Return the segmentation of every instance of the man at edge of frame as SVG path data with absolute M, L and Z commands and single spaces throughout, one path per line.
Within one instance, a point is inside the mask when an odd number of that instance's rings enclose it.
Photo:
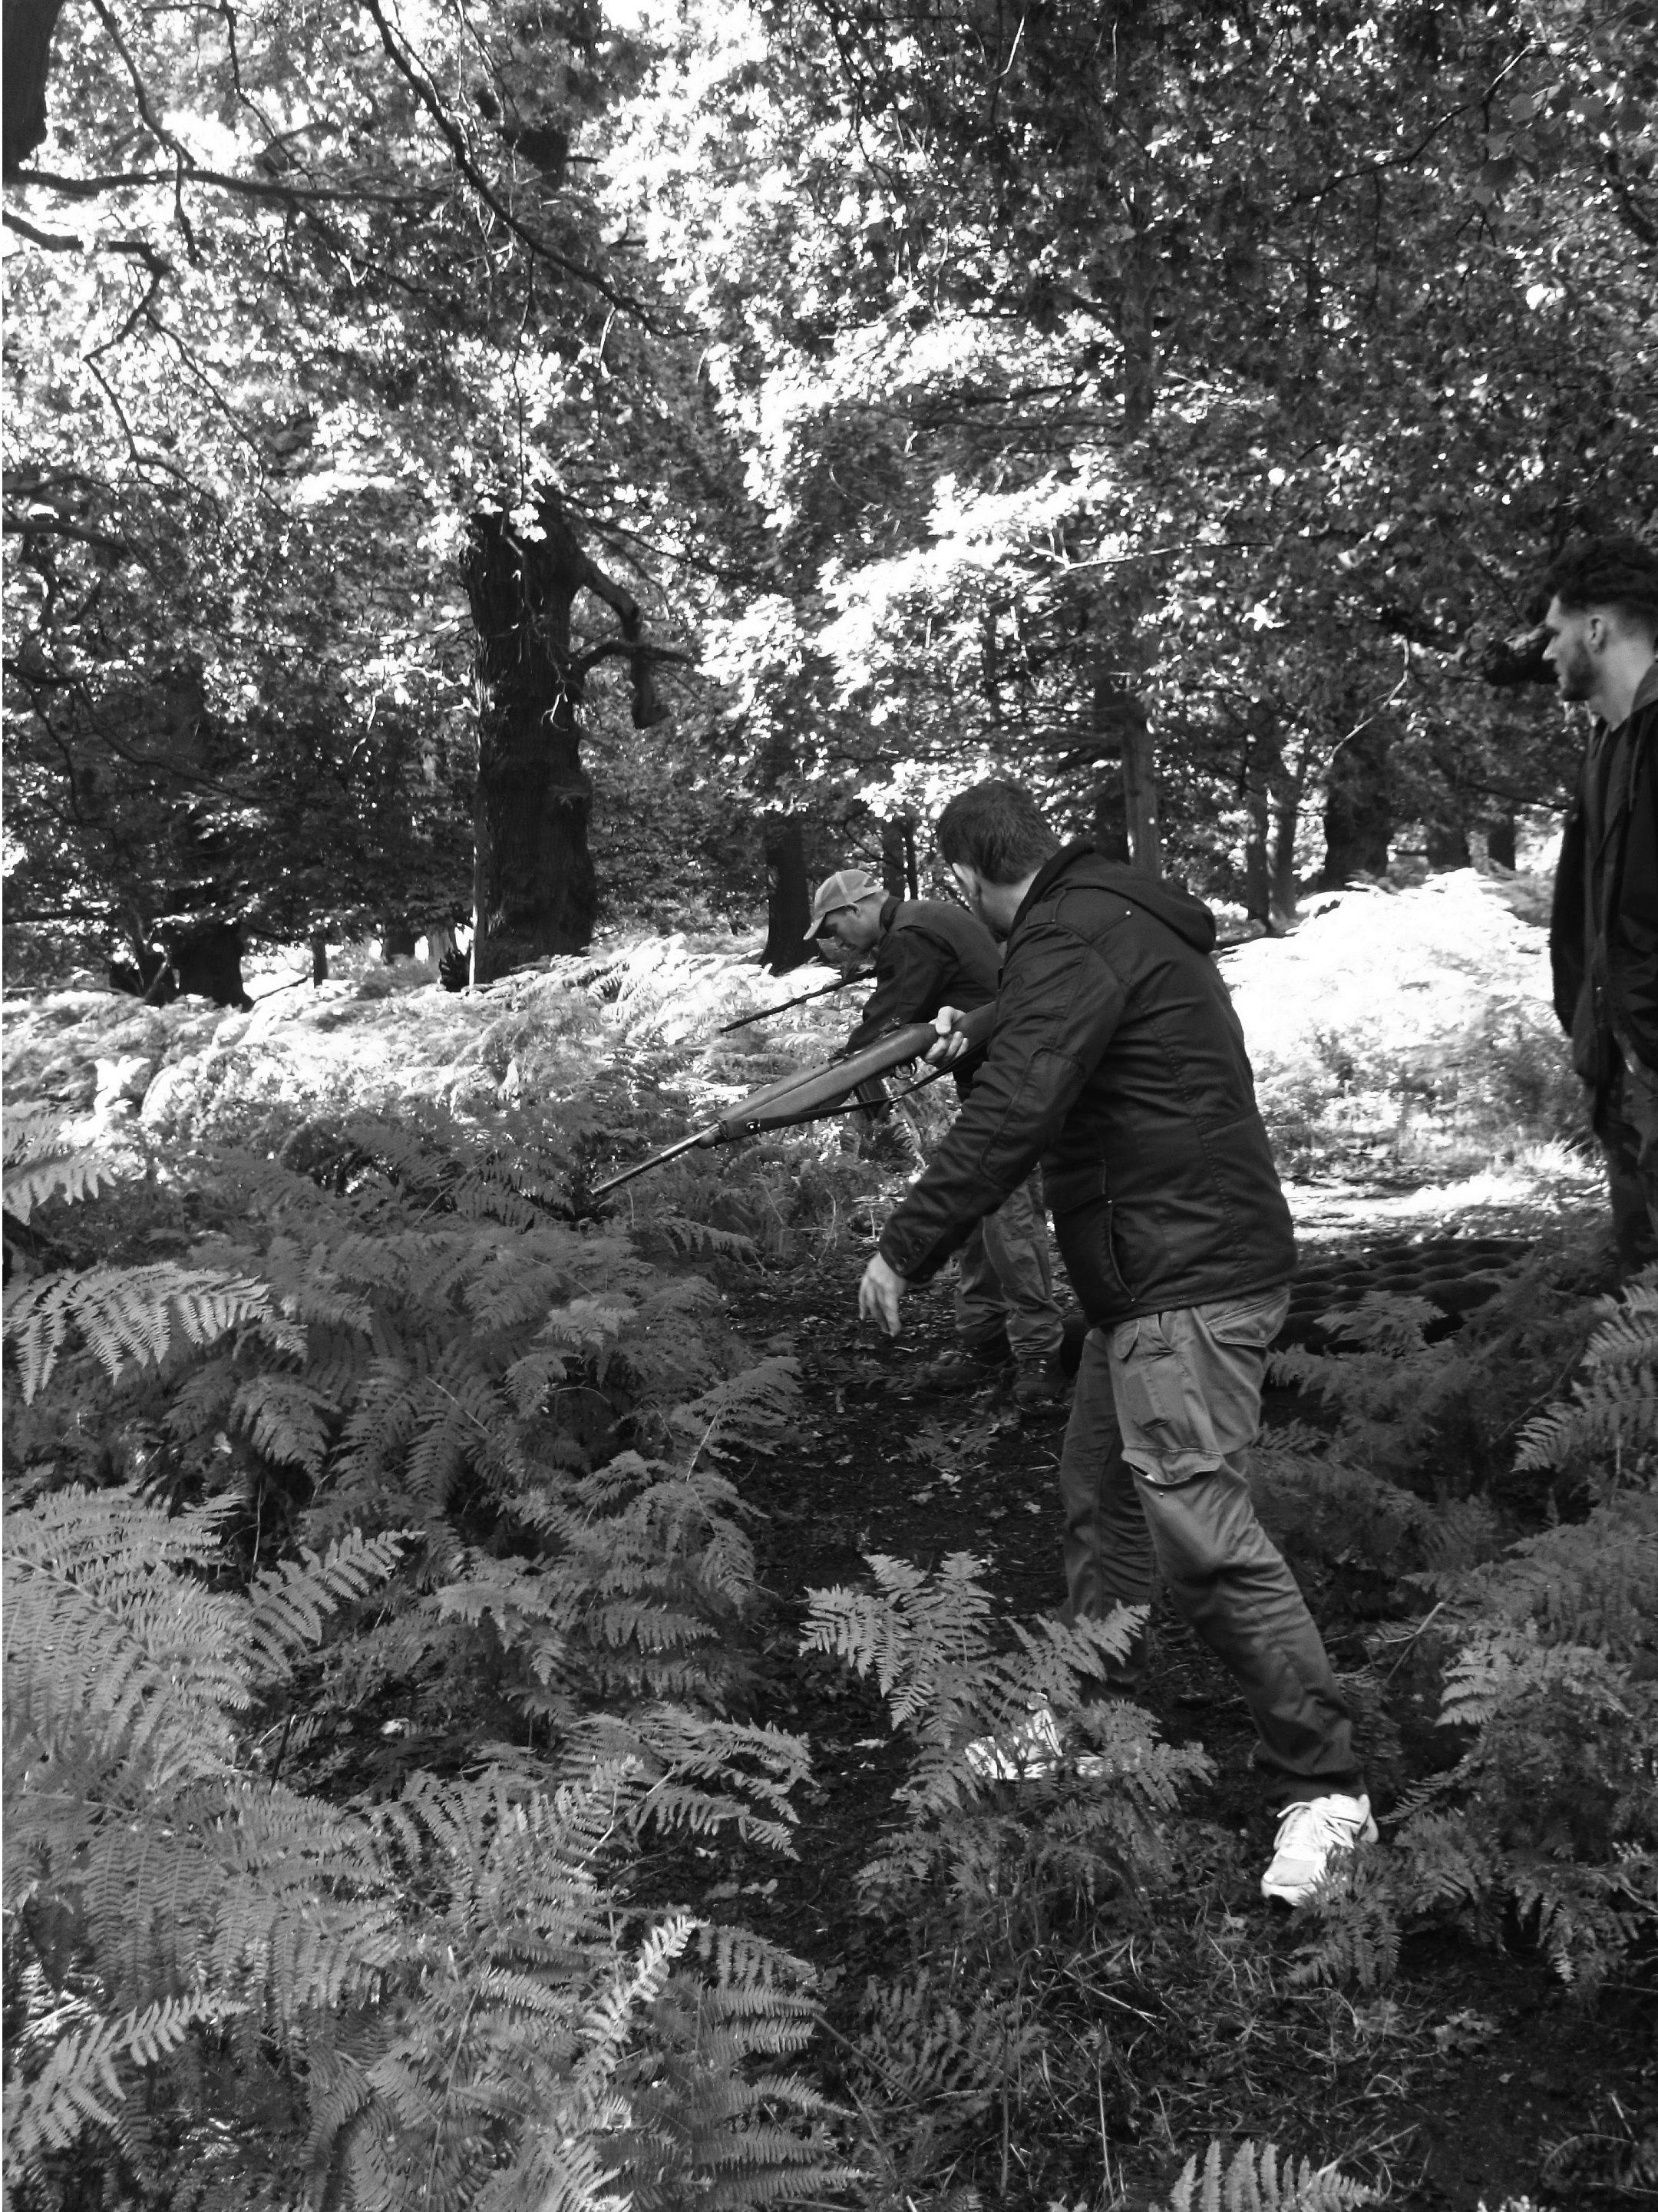
M 1062 848 L 1022 787 L 990 780 L 951 799 L 938 823 L 938 848 L 969 906 L 1006 942 L 994 1030 L 971 1093 L 927 1168 L 887 1221 L 859 1288 L 859 1312 L 896 1334 L 906 1288 L 929 1279 L 979 1220 L 1041 1162 L 1060 1249 L 1090 1324 L 1060 1465 L 1068 1614 L 1075 1620 L 1151 1601 L 1156 1563 L 1173 1604 L 1229 1668 L 1251 1711 L 1280 1818 L 1262 1893 L 1292 1905 L 1309 1897 L 1335 1858 L 1377 1835 L 1353 1748 L 1351 1715 L 1300 1589 L 1255 1516 L 1247 1480 L 1267 1348 L 1284 1322 L 1295 1255 L 1292 1227 L 1257 1105 L 1242 1030 L 1211 954 L 1213 918 L 1197 899 L 1104 859 L 1086 842 Z M 1067 1754 L 1053 1711 L 1042 1706 L 1008 1739 L 984 1738 L 967 1748 L 969 1764 L 987 1778 L 1016 1780 L 1053 1771 Z M 932 1057 L 947 1061 L 962 1049 L 946 1007 Z M 1131 1691 L 1145 1664 L 1143 1637 L 1111 1688 Z
M 1575 540 L 1546 574 L 1547 648 L 1563 700 L 1586 703 L 1594 719 L 1563 835 L 1550 933 L 1555 1008 L 1570 1042 L 1574 1066 L 1588 1088 L 1592 1122 L 1605 1154 L 1620 1271 L 1627 1279 L 1658 1255 L 1658 554 L 1633 537 Z

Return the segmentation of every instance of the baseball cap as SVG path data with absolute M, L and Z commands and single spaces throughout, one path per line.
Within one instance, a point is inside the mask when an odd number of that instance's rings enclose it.
M 835 912 L 857 905 L 866 896 L 884 890 L 881 882 L 865 869 L 854 868 L 837 872 L 820 884 L 814 896 L 810 926 L 805 934 L 808 940 L 817 937 L 826 919 Z

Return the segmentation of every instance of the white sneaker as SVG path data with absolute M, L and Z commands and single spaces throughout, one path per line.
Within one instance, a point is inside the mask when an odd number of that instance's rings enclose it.
M 1027 1718 L 1001 1736 L 987 1735 L 969 1741 L 962 1753 L 972 1773 L 983 1781 L 1026 1781 L 1050 1778 L 1059 1768 L 1065 1755 L 1058 1726 L 1052 1708 L 1044 1702 L 1034 1707 Z
M 1378 1839 L 1368 1796 L 1333 1794 L 1289 1804 L 1281 1814 L 1275 1840 L 1275 1856 L 1261 1880 L 1262 1895 L 1295 1905 L 1307 1900 L 1328 1871 L 1333 1857 Z

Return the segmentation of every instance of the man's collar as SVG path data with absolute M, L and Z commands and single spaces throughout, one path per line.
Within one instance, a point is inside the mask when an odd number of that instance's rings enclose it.
M 1631 708 L 1631 714 L 1658 701 L 1658 659 L 1655 659 L 1637 688 Z
M 881 933 L 884 937 L 890 931 L 898 908 L 902 902 L 896 895 L 890 895 L 885 899 L 879 911 L 878 922 Z
M 1091 839 L 1077 839 L 1052 856 L 1037 873 L 1016 913 L 1010 928 L 1009 936 L 1019 927 L 1032 905 L 1042 897 L 1065 868 L 1079 857 L 1095 855 L 1096 849 Z

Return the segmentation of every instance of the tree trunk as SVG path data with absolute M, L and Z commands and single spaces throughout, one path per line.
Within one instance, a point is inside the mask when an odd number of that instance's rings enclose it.
M 1282 745 L 1279 753 L 1279 774 L 1272 790 L 1273 833 L 1272 869 L 1274 908 L 1281 925 L 1287 928 L 1298 916 L 1297 848 L 1301 816 L 1309 767 L 1309 745 L 1303 738 L 1292 769 Z
M 1096 793 L 1095 814 L 1096 847 L 1108 858 L 1121 859 L 1155 878 L 1162 875 L 1155 746 L 1144 706 L 1133 686 L 1143 673 L 1147 651 L 1136 629 L 1150 594 L 1149 580 L 1141 563 L 1126 564 L 1118 573 L 1109 599 L 1102 597 L 1095 605 L 1102 633 L 1095 648 L 1090 716 L 1096 755 L 1108 759 L 1114 753 L 1121 763 L 1121 813 L 1105 789 Z
M 321 932 L 313 933 L 310 940 L 311 963 L 311 981 L 313 988 L 319 987 L 328 980 L 327 939 Z
M 384 923 L 380 947 L 380 957 L 385 963 L 401 957 L 413 957 L 416 951 L 416 933 L 412 927 L 405 922 Z
M 483 982 L 541 955 L 580 950 L 590 935 L 597 908 L 597 884 L 586 844 L 592 789 L 580 757 L 570 634 L 571 605 L 584 580 L 580 551 L 562 522 L 538 539 L 519 536 L 501 513 L 475 516 L 461 566 L 476 634 L 475 660 L 479 698 L 478 771 L 474 813 L 474 982 Z
M 1358 876 L 1381 877 L 1388 866 L 1392 824 L 1388 765 L 1389 741 L 1384 731 L 1374 726 L 1362 730 L 1339 749 L 1329 771 L 1325 808 L 1326 858 L 1321 882 L 1325 889 L 1343 888 Z
M 520 531 L 500 511 L 474 516 L 461 566 L 473 622 L 479 715 L 475 829 L 473 981 L 484 982 L 538 956 L 580 951 L 591 936 L 598 903 L 597 883 L 586 846 L 593 787 L 580 757 L 579 713 L 588 674 L 599 660 L 620 653 L 631 662 L 634 726 L 649 726 L 666 716 L 653 689 L 653 650 L 644 644 L 638 607 L 585 555 L 554 495 L 545 494 L 537 509 L 538 537 Z M 584 588 L 604 600 L 619 617 L 623 641 L 575 655 L 571 639 L 572 603 Z
M 1157 382 L 1155 307 L 1163 261 L 1154 228 L 1155 202 L 1145 147 L 1161 121 L 1147 96 L 1147 68 L 1144 41 L 1133 11 L 1120 10 L 1112 24 L 1110 37 L 1114 57 L 1114 129 L 1103 172 L 1117 179 L 1121 228 L 1127 232 L 1118 248 L 1121 257 L 1116 333 L 1121 349 L 1121 375 L 1125 428 L 1132 438 L 1147 429 L 1154 415 Z
M 1132 866 L 1154 878 L 1162 877 L 1161 839 L 1158 823 L 1155 746 L 1145 714 L 1137 700 L 1129 699 L 1130 714 L 1125 718 L 1122 772 L 1127 840 Z
M 9 180 L 46 138 L 47 125 L 46 88 L 50 70 L 52 42 L 63 0 L 4 0 L 0 33 L 3 39 L 3 92 L 0 105 L 0 167 Z
M 882 879 L 884 888 L 889 896 L 902 899 L 908 896 L 905 861 L 905 825 L 902 817 L 893 817 L 882 821 L 880 837 Z
M 1297 870 L 1297 844 L 1299 827 L 1300 789 L 1298 781 L 1280 795 L 1273 806 L 1273 842 L 1272 858 L 1272 882 L 1273 907 L 1281 925 L 1286 926 L 1296 919 L 1298 909 L 1298 887 Z
M 762 963 L 773 974 L 786 973 L 814 957 L 816 946 L 805 937 L 811 916 L 811 901 L 801 825 L 798 819 L 780 813 L 764 817 L 764 833 L 768 887 L 768 934 Z
M 1516 868 L 1517 839 L 1515 817 L 1511 812 L 1491 820 L 1487 833 L 1487 855 L 1492 863 L 1511 871 Z
M 1248 793 L 1249 822 L 1244 852 L 1245 902 L 1247 916 L 1269 934 L 1273 933 L 1272 878 L 1268 852 L 1270 808 L 1267 793 L 1262 787 Z
M 1442 821 L 1427 825 L 1426 856 L 1430 870 L 1442 872 L 1467 867 L 1472 861 L 1467 829 L 1461 823 Z
M 914 823 L 906 815 L 884 819 L 881 827 L 882 883 L 889 895 L 902 899 L 914 900 L 919 897 L 919 876 Z
M 1092 685 L 1090 720 L 1096 751 L 1101 759 L 1102 775 L 1095 793 L 1093 830 L 1096 850 L 1109 860 L 1126 865 L 1131 858 L 1125 778 L 1122 765 L 1125 756 L 1125 695 L 1114 673 L 1104 667 L 1096 667 Z M 1109 766 L 1114 755 L 1114 772 Z
M 1126 866 L 1129 859 L 1126 817 L 1121 778 L 1115 775 L 1103 778 L 1096 788 L 1093 814 L 1092 832 L 1096 849 L 1104 859 Z
M 1154 291 L 1158 263 L 1151 229 L 1150 192 L 1138 185 L 1129 195 L 1129 218 L 1133 234 L 1127 248 L 1127 265 L 1119 328 L 1125 426 L 1130 435 L 1137 435 L 1150 426 L 1156 406 L 1157 369 L 1153 318 Z

